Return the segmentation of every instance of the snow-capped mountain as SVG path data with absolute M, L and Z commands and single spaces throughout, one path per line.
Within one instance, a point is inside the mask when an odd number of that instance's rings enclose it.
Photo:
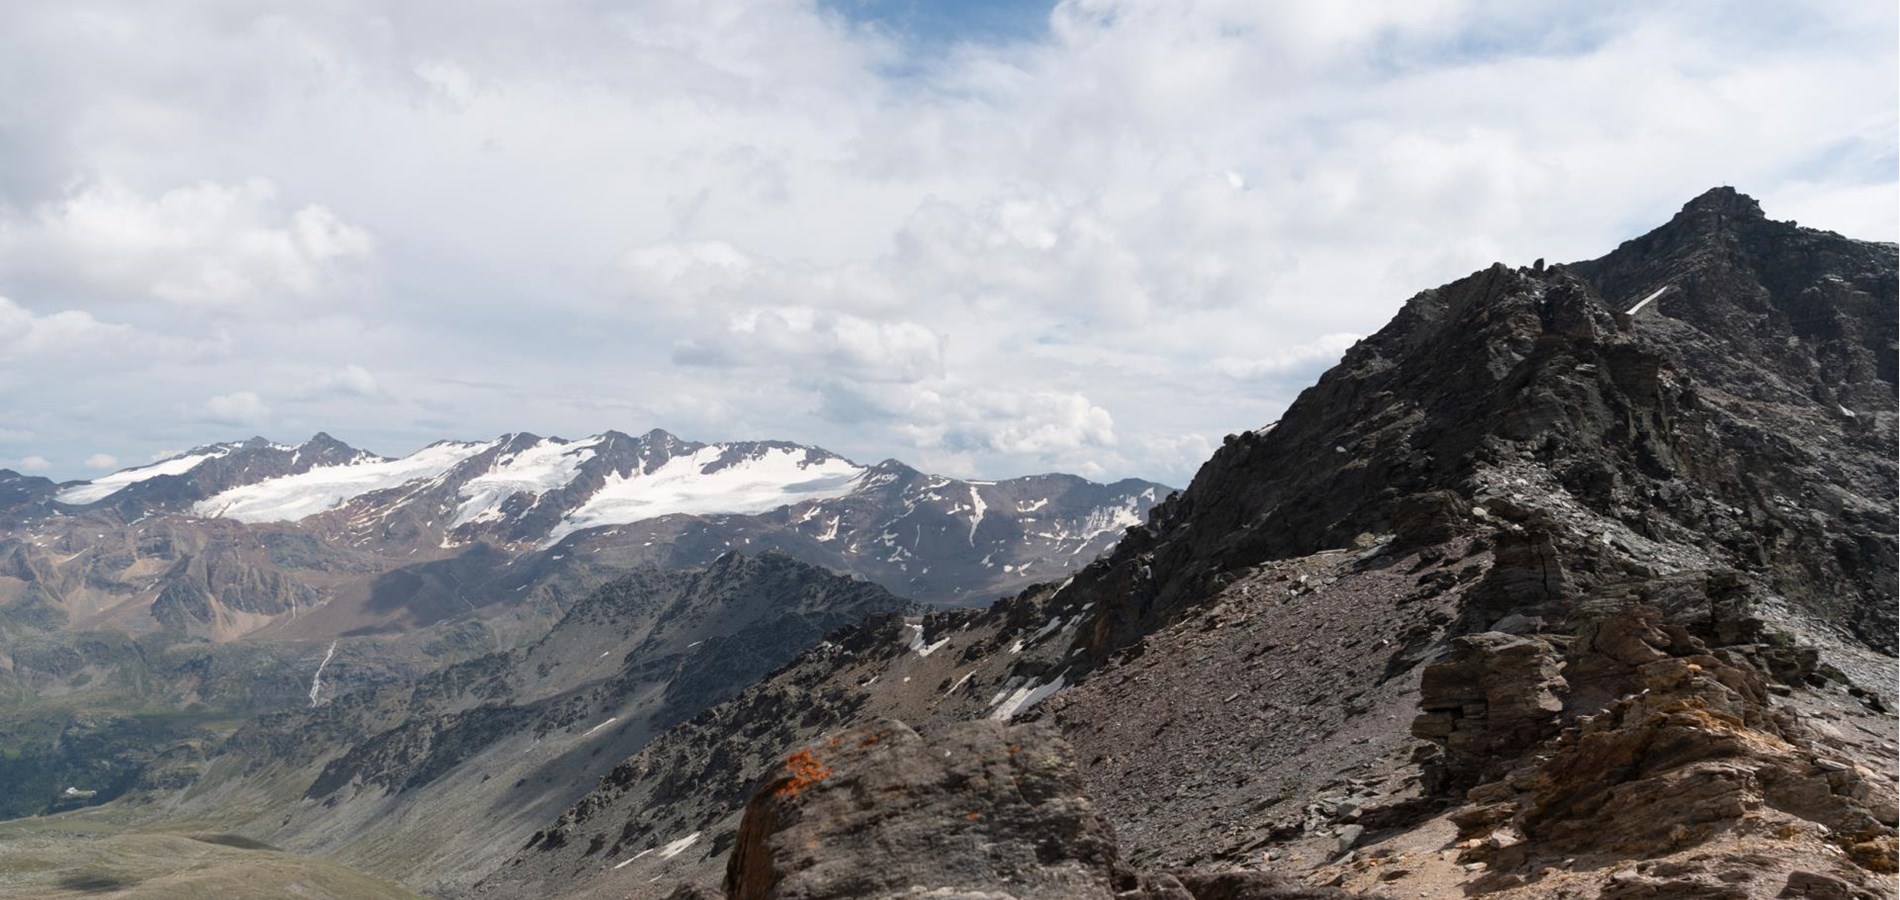
M 0 514 L 0 552 L 14 544 L 21 583 L 42 586 L 32 598 L 61 608 L 64 618 L 137 626 L 135 610 L 170 627 L 219 635 L 248 633 L 294 617 L 302 629 L 402 628 L 494 603 L 542 596 L 555 584 L 568 593 L 626 566 L 700 566 L 728 551 L 780 550 L 798 559 L 880 583 L 900 595 L 930 602 L 974 602 L 1062 575 L 1107 549 L 1170 490 L 1135 479 L 1104 485 L 1067 475 L 1041 475 L 990 483 L 929 475 L 892 460 L 866 466 L 819 448 L 774 441 L 698 444 L 655 429 L 639 437 L 612 431 L 576 440 L 516 433 L 480 442 L 443 441 L 394 459 L 369 453 L 320 434 L 297 447 L 256 439 L 201 447 L 159 462 L 76 483 L 21 482 Z
M 228 489 L 265 480 L 363 463 L 376 459 L 373 455 L 350 447 L 321 432 L 299 446 L 287 446 L 256 437 L 244 441 L 204 446 L 148 465 L 130 468 L 94 480 L 63 483 L 51 499 L 68 507 L 107 504 L 124 509 L 144 508 L 163 509 L 174 508 Z

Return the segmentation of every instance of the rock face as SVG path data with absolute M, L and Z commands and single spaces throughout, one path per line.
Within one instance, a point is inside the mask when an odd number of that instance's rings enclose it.
M 1412 735 L 1441 744 L 1444 758 L 1428 769 L 1430 785 L 1437 790 L 1473 783 L 1499 762 L 1510 760 L 1556 732 L 1563 705 L 1558 694 L 1565 686 L 1558 652 L 1542 639 L 1491 632 L 1455 638 L 1450 659 L 1427 668 L 1423 674 L 1418 718 L 1412 724 Z
M 1600 677 L 1613 672 L 1629 688 L 1602 709 L 1586 703 L 1569 727 L 1534 754 L 1504 752 L 1487 768 L 1466 766 L 1500 778 L 1468 790 L 1468 805 L 1455 814 L 1467 861 L 1483 862 L 1491 873 L 1489 887 L 1502 889 L 1506 877 L 1562 858 L 1647 859 L 1695 850 L 1715 839 L 1816 840 L 1853 863 L 1833 878 L 1851 896 L 1876 896 L 1892 882 L 1896 794 L 1892 782 L 1826 746 L 1800 719 L 1772 706 L 1765 675 L 1732 652 L 1713 652 L 1680 626 L 1667 625 L 1654 608 L 1635 607 L 1598 623 L 1573 644 L 1568 668 Z M 1739 883 L 1786 878 L 1790 888 L 1813 880 L 1808 873 L 1777 871 L 1777 861 L 1763 856 L 1726 858 L 1703 852 L 1697 865 L 1673 865 L 1662 879 L 1626 878 L 1601 896 L 1754 896 Z M 1424 704 L 1428 706 L 1483 655 L 1470 653 L 1426 670 Z M 1446 744 L 1448 760 L 1471 760 L 1453 750 L 1455 743 L 1415 724 L 1417 730 Z M 1460 643 L 1502 645 L 1506 635 L 1477 635 Z
M 1307 889 L 1278 876 L 1240 872 L 1159 874 L 1140 873 L 1121 860 L 1111 828 L 1084 792 L 1072 749 L 1049 726 L 980 721 L 951 724 L 926 739 L 896 720 L 871 722 L 791 754 L 749 801 L 726 870 L 723 896 L 735 900 L 841 900 L 918 897 L 970 900 L 1290 900 L 1344 896 L 1330 889 Z
M 1119 860 L 1111 829 L 1082 791 L 1072 753 L 1051 728 L 986 722 L 961 723 L 926 740 L 900 722 L 886 720 L 849 730 L 824 743 L 795 752 L 749 803 L 727 868 L 726 891 L 733 900 L 878 898 L 911 895 L 1062 900 L 1187 897 L 1180 887 L 1142 889 L 1139 878 Z

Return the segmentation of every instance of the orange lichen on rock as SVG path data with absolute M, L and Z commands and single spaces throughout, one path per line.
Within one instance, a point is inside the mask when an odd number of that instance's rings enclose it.
M 1865 835 L 1841 839 L 1838 843 L 1843 845 L 1849 858 L 1863 867 L 1876 872 L 1893 874 L 1900 871 L 1900 842 L 1892 833 L 1869 837 Z
M 778 784 L 773 790 L 774 797 L 789 797 L 796 796 L 807 788 L 830 775 L 832 771 L 808 748 L 796 752 L 788 757 L 784 765 L 790 776 Z

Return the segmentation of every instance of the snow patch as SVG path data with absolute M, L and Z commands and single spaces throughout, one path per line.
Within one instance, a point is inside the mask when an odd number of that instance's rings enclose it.
M 440 442 L 401 459 L 369 458 L 344 464 L 314 468 L 300 473 L 233 488 L 195 504 L 192 511 L 199 516 L 229 518 L 248 523 L 296 521 L 340 506 L 361 495 L 400 486 L 412 481 L 438 477 L 459 463 L 492 447 L 492 443 Z
M 1631 307 L 1625 314 L 1627 316 L 1634 316 L 1647 306 L 1651 302 L 1668 290 L 1669 286 L 1665 285 L 1652 293 Z
M 970 545 L 974 547 L 977 530 L 986 513 L 986 506 L 979 493 L 978 488 L 973 485 L 970 488 L 970 496 L 972 507 L 969 540 Z
M 926 645 L 923 640 L 924 629 L 922 624 L 906 624 L 905 628 L 913 630 L 908 647 L 911 651 L 916 652 L 919 656 L 928 657 L 949 642 L 949 637 L 945 637 L 932 644 Z
M 564 518 L 547 537 L 544 546 L 550 546 L 576 531 L 607 525 L 625 524 L 675 514 L 757 514 L 803 501 L 841 497 L 855 490 L 867 469 L 835 457 L 809 463 L 803 448 L 768 448 L 759 455 L 709 471 L 729 450 L 716 444 L 684 456 L 674 457 L 650 473 L 637 470 L 627 475 L 610 475 L 603 486 L 580 507 Z
M 617 870 L 653 852 L 653 848 L 641 851 L 633 856 L 616 864 L 613 869 Z
M 321 676 L 328 663 L 333 657 L 338 642 L 333 640 L 314 674 L 308 695 L 311 707 L 315 708 L 318 704 L 321 686 Z
M 1041 684 L 1030 683 L 1012 691 L 1006 688 L 1006 694 L 999 693 L 999 698 L 993 701 L 993 708 L 989 718 L 1001 721 L 1008 721 L 1063 689 L 1066 685 L 1065 675 L 1059 674 L 1053 681 Z
M 663 859 L 673 858 L 694 844 L 700 836 L 701 832 L 694 832 L 685 837 L 669 843 L 659 851 L 659 857 Z
M 465 482 L 458 492 L 463 500 L 451 524 L 452 528 L 474 521 L 499 518 L 503 502 L 518 493 L 540 494 L 566 486 L 576 475 L 580 466 L 595 455 L 595 447 L 604 439 L 598 436 L 570 443 L 551 438 L 543 440 L 531 447 L 497 460 L 486 472 Z
M 54 499 L 61 503 L 76 505 L 90 504 L 106 498 L 132 485 L 157 477 L 183 475 L 203 462 L 228 455 L 232 449 L 228 447 L 220 447 L 208 452 L 181 456 L 142 467 L 128 469 L 59 491 Z
M 1034 643 L 1054 631 L 1061 626 L 1062 622 L 1061 617 L 1050 617 L 1028 640 L 1029 643 Z

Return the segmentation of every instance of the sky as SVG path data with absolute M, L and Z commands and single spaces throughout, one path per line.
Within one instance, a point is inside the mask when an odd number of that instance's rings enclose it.
M 1770 215 L 1877 241 L 1897 238 L 1898 24 L 1892 2 L 1679 2 L 1123 0 L 543 0 L 539 1 L 16 0 L 0 5 L 0 467 L 69 480 L 254 433 L 292 444 L 318 431 L 393 456 L 438 440 L 665 429 L 692 440 L 785 439 L 968 478 L 1060 471 L 1184 484 L 1224 435 L 1270 422 L 1357 338 L 1378 329 L 1409 296 L 1491 264 L 1592 258 L 1661 223 L 1693 195 L 1725 183 L 1757 197 Z

